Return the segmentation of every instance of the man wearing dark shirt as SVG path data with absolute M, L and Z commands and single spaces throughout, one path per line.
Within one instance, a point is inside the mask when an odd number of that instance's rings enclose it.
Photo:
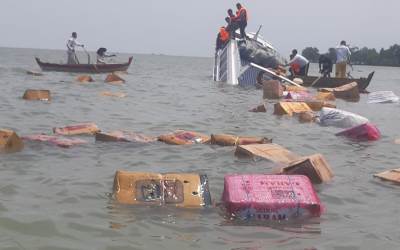
M 330 78 L 330 75 L 332 71 L 333 65 L 332 60 L 326 55 L 320 55 L 319 60 L 319 72 L 323 75 L 321 76 Z

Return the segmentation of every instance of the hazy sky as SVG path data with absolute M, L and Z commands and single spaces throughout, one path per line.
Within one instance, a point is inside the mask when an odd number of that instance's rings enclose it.
M 0 46 L 38 48 L 63 49 L 72 31 L 77 31 L 79 40 L 91 51 L 103 46 L 114 52 L 159 53 L 174 55 L 203 56 L 212 56 L 215 45 L 215 37 L 220 26 L 224 25 L 227 8 L 234 8 L 237 1 L 205 0 L 198 1 L 190 0 L 148 0 L 144 1 L 130 0 L 0 0 L 1 7 L 0 24 L 1 35 Z M 255 31 L 261 23 L 263 26 L 262 35 L 279 49 L 282 54 L 287 55 L 292 48 L 302 49 L 307 46 L 317 46 L 321 51 L 325 51 L 343 39 L 352 45 L 382 48 L 400 42 L 400 34 L 398 26 L 400 22 L 400 0 L 343 0 L 325 1 L 321 0 L 285 1 L 249 0 L 240 2 L 249 10 L 249 20 L 248 31 Z

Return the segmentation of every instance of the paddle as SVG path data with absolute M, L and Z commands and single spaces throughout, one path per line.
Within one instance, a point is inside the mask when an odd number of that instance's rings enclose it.
M 88 57 L 88 64 L 90 64 L 90 55 L 87 51 L 83 45 L 82 48 L 87 55 Z
M 285 77 L 281 76 L 270 70 L 259 65 L 254 63 L 250 63 L 250 65 L 264 71 L 265 72 L 270 74 L 280 79 L 289 83 L 298 87 L 303 87 L 298 84 L 292 81 Z
M 319 76 L 318 78 L 311 83 L 310 87 L 312 87 L 324 76 Z

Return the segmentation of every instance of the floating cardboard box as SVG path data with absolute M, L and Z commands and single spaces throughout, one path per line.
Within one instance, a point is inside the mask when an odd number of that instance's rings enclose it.
M 200 144 L 208 143 L 210 140 L 210 136 L 195 132 L 191 131 L 187 131 L 179 130 L 173 133 L 164 135 L 160 135 L 157 140 L 173 145 L 186 145 L 195 144 L 202 143 Z
M 320 217 L 323 211 L 321 203 L 308 177 L 299 175 L 259 175 L 231 175 L 225 176 L 222 200 L 229 215 L 233 215 L 236 218 L 243 220 L 272 220 L 277 221 L 300 218 Z
M 283 87 L 279 81 L 275 80 L 269 80 L 267 81 L 263 81 L 263 99 L 278 99 L 282 97 L 283 95 Z
M 94 79 L 89 75 L 81 75 L 77 77 L 76 80 L 81 83 L 95 82 L 94 81 Z
M 111 142 L 133 142 L 148 143 L 152 142 L 157 141 L 157 138 L 145 136 L 141 134 L 131 132 L 123 131 L 112 131 L 114 132 L 106 133 L 100 133 L 102 132 L 96 133 L 95 137 L 96 141 Z
M 273 140 L 263 137 L 252 137 L 238 136 L 226 134 L 220 134 L 216 135 L 212 134 L 211 137 L 211 144 L 214 144 L 222 146 L 234 146 L 241 145 L 258 144 L 262 144 L 271 143 L 272 141 Z
M 71 139 L 63 138 L 56 136 L 52 136 L 40 134 L 39 135 L 35 135 L 23 136 L 22 139 L 25 140 L 30 141 L 43 142 L 50 143 L 50 144 L 65 148 L 68 148 L 72 146 L 85 144 L 88 142 L 87 141 L 79 139 Z
M 300 157 L 299 155 L 295 154 L 283 147 L 279 145 L 270 143 L 272 144 L 261 144 L 243 145 L 237 146 L 235 153 L 236 156 L 243 157 L 260 157 L 274 162 L 286 164 L 286 165 L 294 161 L 299 159 Z
M 100 93 L 101 96 L 110 97 L 115 97 L 122 98 L 126 97 L 126 94 L 122 92 L 114 92 L 104 91 Z
M 309 111 L 313 111 L 312 110 L 306 103 L 302 102 L 279 102 L 274 105 L 274 114 L 277 115 L 287 115 L 292 116 L 294 112 L 295 113 L 300 113 Z
M 323 108 L 325 107 L 332 108 L 336 108 L 336 105 L 328 102 L 322 101 L 305 101 L 306 104 L 314 111 L 319 111 Z
M 285 85 L 284 88 L 285 91 L 297 93 L 295 92 L 303 93 L 301 92 L 306 92 L 308 91 L 307 88 L 300 86 L 289 85 Z
M 295 100 L 297 99 L 285 99 L 285 102 L 299 102 L 306 103 L 312 111 L 320 111 L 321 109 L 325 107 L 332 108 L 336 108 L 336 105 L 328 102 L 315 100 L 311 99 Z
M 23 96 L 23 99 L 28 100 L 35 100 L 46 101 L 50 101 L 51 99 L 51 95 L 49 90 L 39 90 L 30 89 L 26 90 Z
M 116 84 L 120 84 L 125 83 L 125 80 L 116 74 L 114 73 L 110 73 L 112 74 L 108 74 L 105 80 L 106 83 Z
M 56 134 L 61 135 L 79 135 L 86 134 L 93 135 L 98 132 L 100 132 L 100 130 L 96 124 L 92 123 L 84 123 L 80 124 L 77 124 L 64 127 L 60 128 L 53 128 L 53 132 Z
M 399 169 L 395 169 L 387 171 L 377 174 L 374 175 L 374 176 L 384 180 L 393 182 L 397 184 L 400 184 L 400 167 Z
M 355 102 L 359 101 L 360 97 L 358 86 L 358 83 L 356 82 L 351 82 L 353 83 L 346 84 L 339 87 L 333 88 L 323 88 L 318 91 L 325 92 L 333 92 L 336 98 L 339 98 L 350 101 L 355 101 Z
M 24 147 L 23 141 L 21 139 L 14 131 L 6 129 L 0 129 L 0 152 L 12 153 L 15 152 L 21 151 Z
M 289 166 L 282 168 L 281 173 L 289 175 L 305 175 L 310 179 L 312 183 L 316 184 L 320 184 L 325 182 L 329 182 L 333 177 L 333 173 L 329 165 L 325 159 L 321 154 L 316 154 L 314 155 L 297 160 L 289 164 Z
M 254 108 L 249 110 L 249 112 L 262 113 L 266 113 L 267 111 L 267 103 L 263 103 L 265 104 L 262 104 Z
M 335 101 L 336 99 L 336 98 L 333 92 L 319 92 L 315 95 L 315 99 L 317 100 L 324 101 Z
M 114 196 L 119 203 L 137 205 L 152 205 L 156 206 L 169 205 L 180 207 L 194 207 L 192 208 L 208 206 L 211 204 L 211 198 L 208 185 L 208 180 L 206 175 L 193 174 L 187 173 L 171 173 L 165 174 L 138 172 L 117 171 L 114 180 Z

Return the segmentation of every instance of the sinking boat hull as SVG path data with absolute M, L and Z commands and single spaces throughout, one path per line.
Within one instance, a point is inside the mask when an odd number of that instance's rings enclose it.
M 238 41 L 234 40 L 230 40 L 224 49 L 217 52 L 215 56 L 214 77 L 214 81 L 226 83 L 232 85 L 238 85 L 242 87 L 249 87 L 257 85 L 257 77 L 260 71 L 260 70 L 250 65 L 250 62 L 241 59 L 239 52 L 238 45 Z

